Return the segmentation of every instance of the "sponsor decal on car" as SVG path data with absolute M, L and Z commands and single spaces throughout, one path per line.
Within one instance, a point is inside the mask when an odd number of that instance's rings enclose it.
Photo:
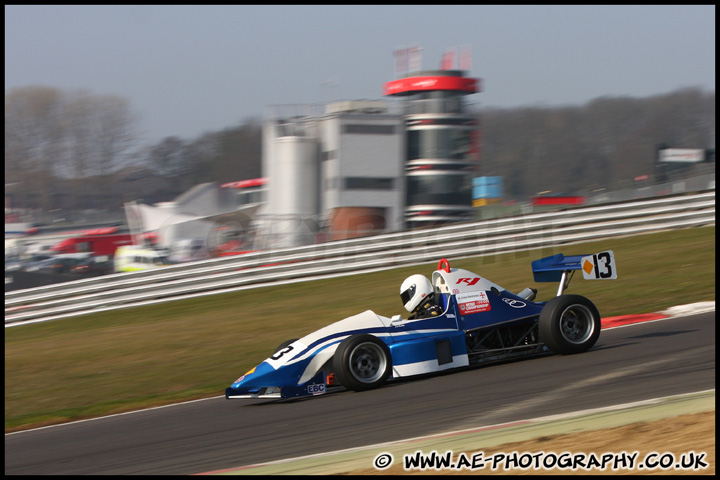
M 514 308 L 524 308 L 526 305 L 526 303 L 522 301 L 510 298 L 503 298 L 502 300 L 510 306 Z
M 470 292 L 456 295 L 456 297 L 461 315 L 490 311 L 491 307 L 487 295 L 485 291 L 478 291 L 476 292 Z
M 324 384 L 312 384 L 307 386 L 307 390 L 308 394 L 313 395 L 318 395 L 325 394 L 326 392 L 326 388 Z
M 256 367 L 254 367 L 237 379 L 234 383 L 238 383 L 242 381 L 246 376 L 251 374 L 255 371 Z

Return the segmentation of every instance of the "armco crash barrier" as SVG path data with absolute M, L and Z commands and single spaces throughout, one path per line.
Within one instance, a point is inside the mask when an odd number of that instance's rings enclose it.
M 638 201 L 453 225 L 432 229 L 410 231 L 290 248 L 250 253 L 235 257 L 227 257 L 170 266 L 159 269 L 111 275 L 5 293 L 5 327 L 26 323 L 53 320 L 96 312 L 279 284 L 356 274 L 436 261 L 440 258 L 457 258 L 491 255 L 663 230 L 715 224 L 715 190 L 705 193 Z

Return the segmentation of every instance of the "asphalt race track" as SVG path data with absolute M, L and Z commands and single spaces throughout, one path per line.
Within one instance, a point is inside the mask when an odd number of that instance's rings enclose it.
M 342 391 L 315 398 L 285 402 L 246 401 L 217 398 L 13 434 L 5 435 L 5 474 L 193 474 L 461 429 L 557 414 L 715 388 L 715 311 L 707 313 L 605 330 L 594 348 L 587 353 L 571 356 L 551 355 L 512 363 L 482 367 L 391 384 L 377 390 L 359 393 Z M 229 384 L 242 372 L 227 372 Z

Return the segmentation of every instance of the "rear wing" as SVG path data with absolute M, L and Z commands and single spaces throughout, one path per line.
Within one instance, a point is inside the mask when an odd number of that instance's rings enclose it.
M 543 258 L 532 262 L 532 268 L 535 282 L 560 282 L 557 296 L 561 294 L 568 286 L 572 275 L 577 270 L 582 270 L 584 279 L 589 280 L 617 279 L 617 273 L 613 251 L 611 250 L 594 254 L 567 256 L 560 254 Z

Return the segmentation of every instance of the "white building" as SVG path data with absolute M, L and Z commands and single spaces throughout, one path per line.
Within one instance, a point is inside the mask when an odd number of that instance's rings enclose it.
M 315 243 L 319 234 L 329 240 L 340 239 L 401 230 L 403 226 L 405 141 L 405 121 L 401 114 L 390 113 L 387 102 L 360 100 L 328 104 L 323 110 L 316 106 L 275 107 L 270 110 L 263 127 L 263 176 L 267 178 L 267 201 L 260 214 L 259 248 L 276 248 Z

